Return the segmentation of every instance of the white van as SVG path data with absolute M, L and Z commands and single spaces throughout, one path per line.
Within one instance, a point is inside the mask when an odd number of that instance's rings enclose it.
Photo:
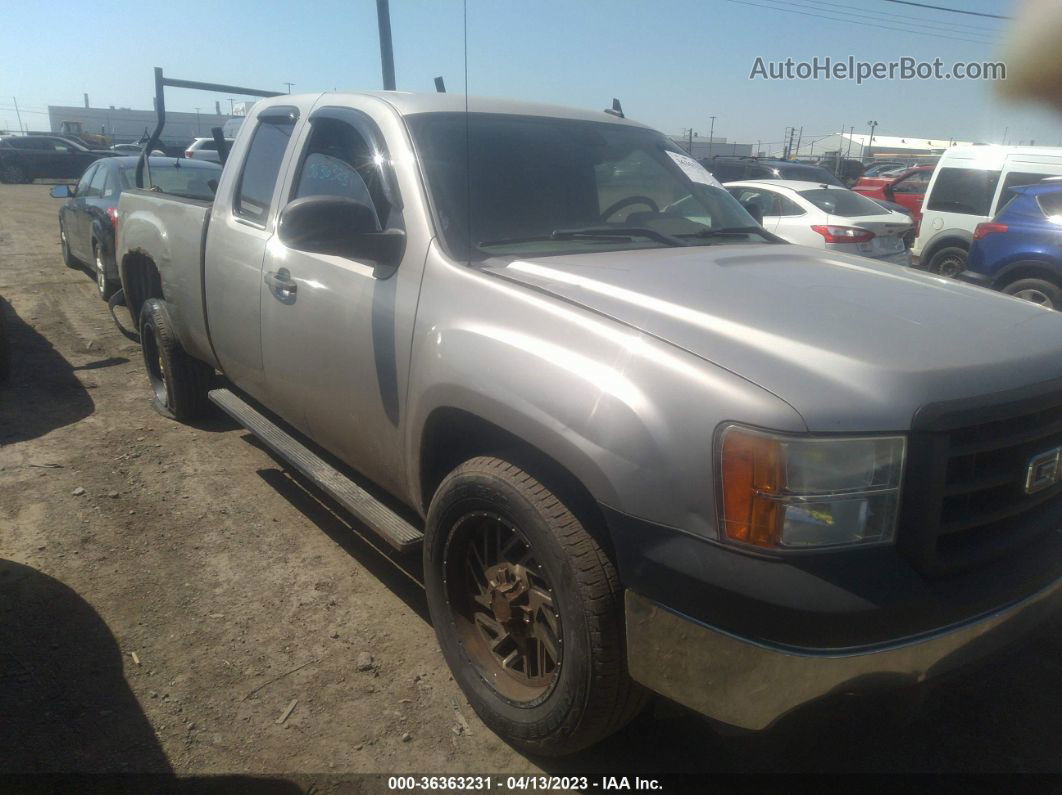
M 1047 177 L 1062 176 L 1062 147 L 1024 147 L 989 145 L 975 145 L 949 148 L 941 157 L 931 178 L 924 201 L 918 234 L 912 248 L 912 260 L 925 270 L 953 277 L 964 269 L 976 224 L 990 220 L 1011 197 L 1011 187 L 1036 183 Z

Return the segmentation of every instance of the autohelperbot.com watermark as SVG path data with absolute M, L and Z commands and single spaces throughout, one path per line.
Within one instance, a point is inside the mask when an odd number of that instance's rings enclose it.
M 768 60 L 759 55 L 755 60 L 748 79 L 779 80 L 853 80 L 859 84 L 871 80 L 1006 80 L 1006 63 L 999 61 L 979 61 L 957 62 L 946 65 L 942 59 L 922 60 L 907 56 L 888 61 L 871 61 L 859 60 L 850 55 L 846 58 L 818 57 L 801 61 L 790 58 L 783 60 Z

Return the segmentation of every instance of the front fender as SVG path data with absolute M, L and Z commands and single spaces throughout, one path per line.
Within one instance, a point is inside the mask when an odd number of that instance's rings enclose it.
M 429 255 L 415 333 L 406 443 L 409 481 L 419 494 L 420 444 L 426 422 L 436 408 L 458 408 L 502 428 L 547 455 L 574 474 L 599 503 L 639 518 L 701 534 L 715 533 L 713 435 L 721 422 L 731 420 L 798 433 L 807 429 L 800 415 L 780 398 L 730 372 L 621 323 L 480 271 L 449 263 L 435 252 Z

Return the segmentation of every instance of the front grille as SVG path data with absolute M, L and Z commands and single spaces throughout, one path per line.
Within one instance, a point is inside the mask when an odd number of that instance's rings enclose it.
M 1062 483 L 1028 495 L 1025 490 L 1026 471 L 1031 458 L 1062 445 L 1062 394 L 957 411 L 938 421 L 939 429 L 921 429 L 912 433 L 904 512 L 899 545 L 927 574 L 946 575 L 990 561 L 1026 544 L 1043 533 L 1062 526 Z

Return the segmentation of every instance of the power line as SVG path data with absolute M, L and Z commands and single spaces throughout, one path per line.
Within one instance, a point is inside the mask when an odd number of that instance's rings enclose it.
M 929 21 L 920 19 L 916 22 L 898 21 L 894 22 L 889 18 L 897 15 L 884 14 L 885 19 L 879 16 L 873 16 L 852 11 L 834 11 L 830 9 L 819 8 L 819 5 L 842 7 L 838 4 L 823 2 L 819 0 L 796 0 L 797 6 L 826 13 L 843 15 L 846 20 L 850 17 L 888 23 L 901 26 L 905 32 L 939 35 L 938 30 L 952 31 L 955 27 L 954 23 Z M 995 32 L 982 28 L 970 31 L 958 30 L 953 32 L 968 36 L 976 36 L 983 44 L 994 45 L 997 41 L 985 37 L 995 35 Z M 781 0 L 769 0 L 769 2 L 778 2 Z M 860 21 L 856 24 L 870 24 Z M 794 0 L 788 1 L 793 4 Z M 856 22 L 854 18 L 850 21 Z
M 756 7 L 787 13 L 860 25 L 866 27 L 872 27 L 932 37 L 940 39 L 947 39 L 984 45 L 992 43 L 981 40 L 977 40 L 944 35 L 934 31 L 930 32 L 916 30 L 866 22 L 860 22 L 856 20 L 823 15 L 789 9 L 771 5 L 765 5 L 745 0 L 727 0 L 727 2 Z
M 938 27 L 951 30 L 957 27 L 969 29 L 970 33 L 978 34 L 995 35 L 999 32 L 998 26 L 994 28 L 985 27 L 981 24 L 960 23 L 950 20 L 931 20 L 923 16 L 901 14 L 860 8 L 859 11 L 866 11 L 875 16 L 870 18 L 883 18 L 887 21 L 895 19 L 901 21 L 896 24 L 911 24 Z M 850 5 L 826 0 L 806 0 L 807 3 L 818 6 L 830 6 L 841 9 L 846 13 L 857 15 Z M 965 33 L 968 31 L 955 31 L 961 33 Z M 831 10 L 830 13 L 840 13 Z
M 920 3 L 909 0 L 883 0 L 889 2 L 940 11 L 989 18 L 1004 20 L 1009 20 L 1013 17 L 952 8 Z

